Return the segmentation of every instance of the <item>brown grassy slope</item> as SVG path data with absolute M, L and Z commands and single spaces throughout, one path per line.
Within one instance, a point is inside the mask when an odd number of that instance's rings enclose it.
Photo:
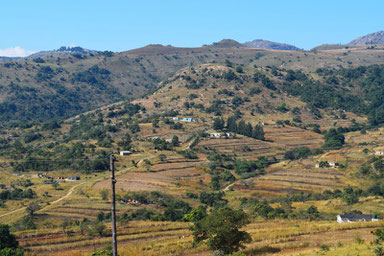
M 75 94 L 82 100 L 77 103 L 72 99 L 69 105 L 74 105 L 78 108 L 73 109 L 71 113 L 79 113 L 115 102 L 124 97 L 135 98 L 144 94 L 152 87 L 178 70 L 185 67 L 214 62 L 223 63 L 227 60 L 237 64 L 243 64 L 247 66 L 275 66 L 280 68 L 299 69 L 312 71 L 320 67 L 349 67 L 363 65 L 382 64 L 384 59 L 384 52 L 380 49 L 367 50 L 364 46 L 351 49 L 343 49 L 307 52 L 250 49 L 246 47 L 218 47 L 208 46 L 197 48 L 181 48 L 166 46 L 152 46 L 145 47 L 125 52 L 117 53 L 110 57 L 99 54 L 93 56 L 84 54 L 82 59 L 71 56 L 65 56 L 49 58 L 44 58 L 45 63 L 37 63 L 32 60 L 26 59 L 4 62 L 0 66 L 0 102 L 14 103 L 20 101 L 23 96 L 26 105 L 34 97 L 40 98 L 44 105 L 51 107 L 57 103 L 47 102 L 47 96 L 59 96 L 68 101 L 70 92 Z M 109 90 L 99 90 L 87 82 L 72 82 L 74 73 L 85 71 L 94 65 L 110 70 L 111 78 L 103 81 Z M 49 66 L 53 71 L 52 76 L 40 81 L 36 79 L 41 67 Z M 28 89 L 21 95 L 16 93 L 18 86 L 22 89 Z M 54 117 L 64 118 L 56 113 L 50 113 Z M 62 86 L 67 93 L 63 93 L 63 89 L 57 89 L 57 85 Z M 38 90 L 32 93 L 29 88 Z M 117 90 L 110 95 L 111 91 Z
M 210 124 L 215 117 L 214 113 L 206 113 L 208 112 L 200 109 L 198 105 L 208 108 L 216 101 L 223 101 L 218 110 L 225 117 L 232 115 L 235 111 L 239 111 L 243 114 L 242 119 L 249 121 L 254 124 L 260 123 L 269 124 L 273 124 L 278 120 L 292 120 L 294 116 L 301 118 L 303 123 L 316 123 L 325 128 L 332 127 L 336 121 L 336 126 L 347 126 L 351 124 L 349 120 L 353 118 L 360 122 L 366 120 L 351 113 L 347 113 L 347 119 L 343 120 L 335 120 L 336 117 L 332 110 L 322 111 L 323 117 L 322 119 L 315 118 L 307 107 L 306 103 L 297 98 L 282 92 L 277 91 L 266 88 L 261 82 L 255 82 L 253 79 L 253 72 L 261 72 L 271 79 L 276 87 L 280 90 L 285 81 L 282 77 L 271 75 L 269 68 L 260 68 L 246 67 L 243 72 L 239 73 L 233 68 L 217 64 L 207 64 L 196 67 L 181 69 L 175 75 L 160 83 L 158 90 L 148 97 L 134 101 L 146 107 L 147 111 L 147 115 L 162 113 L 172 110 L 179 111 L 180 116 L 187 116 L 195 118 L 199 123 Z M 225 79 L 225 74 L 230 71 L 234 72 L 236 78 L 232 80 Z M 237 107 L 233 101 L 237 96 L 244 100 Z M 286 105 L 287 111 L 278 111 L 277 109 L 283 103 Z M 298 114 L 294 114 L 290 111 L 297 107 L 301 112 Z M 197 90 L 190 87 L 193 83 L 197 84 Z M 189 108 L 185 106 L 186 103 L 195 105 Z M 259 90 L 258 93 L 252 94 L 253 89 Z M 223 89 L 232 94 L 230 95 L 223 93 Z M 349 88 L 346 90 L 354 90 Z

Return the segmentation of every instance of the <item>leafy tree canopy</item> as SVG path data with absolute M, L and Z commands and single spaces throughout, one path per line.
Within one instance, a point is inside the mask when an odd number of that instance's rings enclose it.
M 250 234 L 244 231 L 240 231 L 239 229 L 250 223 L 249 216 L 241 210 L 233 210 L 229 208 L 222 208 L 213 212 L 201 220 L 195 221 L 193 226 L 191 227 L 194 237 L 194 244 L 205 242 L 211 250 L 222 250 L 226 255 L 237 251 L 241 248 L 244 248 L 244 244 L 252 241 Z

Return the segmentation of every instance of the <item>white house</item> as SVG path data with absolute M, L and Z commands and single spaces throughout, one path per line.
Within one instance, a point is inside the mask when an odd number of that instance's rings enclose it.
M 231 133 L 222 133 L 212 132 L 214 133 L 210 133 L 209 136 L 209 137 L 214 138 L 232 138 L 235 136 Z
M 361 214 L 340 214 L 342 215 L 337 215 L 337 222 L 340 223 L 349 223 L 353 222 L 370 221 L 378 221 L 377 215 Z
M 210 135 L 209 136 L 213 138 L 221 138 L 221 134 L 219 133 L 217 133 L 213 132 L 215 133 L 210 133 Z
M 182 118 L 182 121 L 185 122 L 191 122 L 194 120 L 191 118 Z
M 183 117 L 185 118 L 177 117 L 173 117 L 172 120 L 175 121 L 189 122 L 193 122 L 193 118 L 189 118 Z
M 337 168 L 339 165 L 339 163 L 335 162 L 328 162 L 329 167 L 333 168 Z
M 122 156 L 129 155 L 132 153 L 129 151 L 120 151 L 120 155 Z
M 375 154 L 376 156 L 380 156 L 384 155 L 384 150 L 375 150 Z

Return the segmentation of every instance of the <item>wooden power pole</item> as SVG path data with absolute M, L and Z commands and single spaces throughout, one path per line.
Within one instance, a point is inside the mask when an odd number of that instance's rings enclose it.
M 110 157 L 110 161 L 111 181 L 111 198 L 112 222 L 112 242 L 113 256 L 117 256 L 117 243 L 116 224 L 116 208 L 115 210 L 116 205 L 115 188 L 116 179 L 115 178 L 115 168 L 114 163 L 116 159 L 115 158 L 112 154 Z

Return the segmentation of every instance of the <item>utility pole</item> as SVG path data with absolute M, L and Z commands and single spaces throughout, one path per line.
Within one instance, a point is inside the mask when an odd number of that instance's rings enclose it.
M 117 256 L 117 241 L 116 236 L 117 238 L 116 229 L 116 211 L 115 207 L 116 202 L 115 193 L 115 185 L 116 181 L 115 176 L 115 168 L 114 163 L 116 159 L 115 158 L 113 154 L 110 157 L 110 161 L 111 181 L 111 200 L 112 206 L 111 204 L 112 210 L 112 242 L 113 256 Z

